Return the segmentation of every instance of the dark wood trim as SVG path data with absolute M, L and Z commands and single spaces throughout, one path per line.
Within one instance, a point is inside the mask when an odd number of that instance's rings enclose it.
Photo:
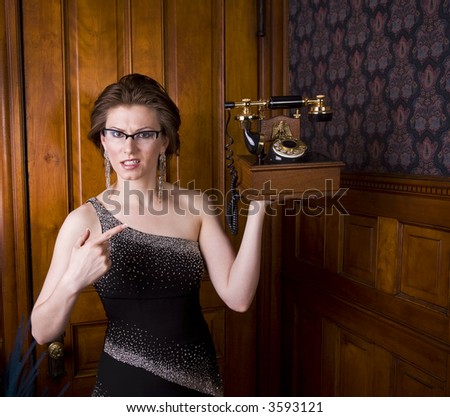
M 213 27 L 216 28 L 214 33 L 215 37 L 212 39 L 213 45 L 213 62 L 218 63 L 213 68 L 213 78 L 216 82 L 215 96 L 213 98 L 213 104 L 217 110 L 213 114 L 213 124 L 216 128 L 214 133 L 216 140 L 213 141 L 213 159 L 215 162 L 213 169 L 213 187 L 224 195 L 226 192 L 226 180 L 225 143 L 225 112 L 224 108 L 225 96 L 225 7 L 224 0 L 219 0 L 212 3 Z
M 381 174 L 359 173 L 343 173 L 341 177 L 341 187 L 369 191 L 379 191 L 392 192 L 398 194 L 405 194 L 429 196 L 435 198 L 437 197 L 450 198 L 450 180 L 446 177 L 435 177 L 415 176 L 399 174 Z
M 27 179 L 25 159 L 24 117 L 21 46 L 21 29 L 19 3 L 13 0 L 2 0 L 2 13 L 1 18 L 3 31 L 0 45 L 3 65 L 0 69 L 0 107 L 2 115 L 0 119 L 0 129 L 2 148 L 2 162 L 0 171 L 2 191 L 0 201 L 0 228 L 1 256 L 0 269 L 1 283 L 3 332 L 5 355 L 9 353 L 13 345 L 17 328 L 21 318 L 28 319 L 31 301 L 30 297 L 31 291 L 30 286 L 28 248 L 29 244 L 27 214 Z

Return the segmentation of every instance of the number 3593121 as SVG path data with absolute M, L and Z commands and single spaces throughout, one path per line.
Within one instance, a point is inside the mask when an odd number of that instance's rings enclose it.
M 268 408 L 268 412 L 299 412 L 304 413 L 323 412 L 322 407 L 322 402 L 291 402 L 279 401 L 277 402 L 270 402 Z

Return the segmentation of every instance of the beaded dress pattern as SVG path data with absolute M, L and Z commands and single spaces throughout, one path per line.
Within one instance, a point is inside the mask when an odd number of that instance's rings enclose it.
M 204 263 L 199 248 L 198 242 L 181 238 L 153 235 L 128 227 L 110 239 L 112 267 L 94 285 L 104 307 L 108 320 L 103 351 L 100 360 L 93 396 L 191 396 L 202 395 L 223 396 L 222 384 L 211 335 L 202 313 L 199 298 L 200 283 L 204 273 Z M 122 223 L 95 198 L 88 200 L 95 208 L 103 232 Z

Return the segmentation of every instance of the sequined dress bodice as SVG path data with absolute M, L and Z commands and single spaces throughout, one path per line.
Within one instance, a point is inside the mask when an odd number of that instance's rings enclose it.
M 148 234 L 132 228 L 127 228 L 110 239 L 112 265 L 109 271 L 94 284 L 103 304 L 108 320 L 103 353 L 99 366 L 94 396 L 159 396 L 174 395 L 178 396 L 199 395 L 222 395 L 221 383 L 210 333 L 203 316 L 199 301 L 200 284 L 204 273 L 204 263 L 199 248 L 198 242 L 179 238 Z M 95 208 L 103 232 L 122 223 L 95 198 L 88 200 Z

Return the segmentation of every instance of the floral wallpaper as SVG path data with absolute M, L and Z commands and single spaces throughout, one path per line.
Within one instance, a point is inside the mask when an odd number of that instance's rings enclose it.
M 290 94 L 309 97 L 325 93 L 328 104 L 333 107 L 333 118 L 331 122 L 313 123 L 302 117 L 302 138 L 312 150 L 325 154 L 333 159 L 345 162 L 348 171 L 444 176 L 450 176 L 450 0 L 289 0 L 289 76 Z

